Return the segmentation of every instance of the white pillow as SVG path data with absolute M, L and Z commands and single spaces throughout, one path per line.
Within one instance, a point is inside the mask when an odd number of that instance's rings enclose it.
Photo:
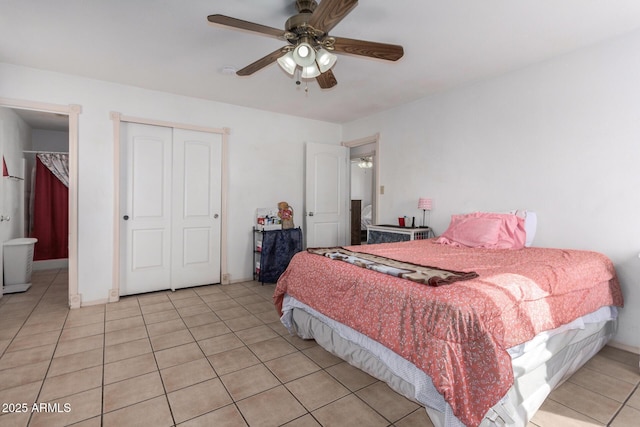
M 526 237 L 525 246 L 529 248 L 532 244 L 536 233 L 537 225 L 537 216 L 535 212 L 524 210 L 512 210 L 508 213 L 514 214 L 521 217 L 525 219 L 525 227 Z

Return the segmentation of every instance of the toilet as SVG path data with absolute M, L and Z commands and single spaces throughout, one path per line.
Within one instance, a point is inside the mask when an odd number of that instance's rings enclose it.
M 27 291 L 31 285 L 31 279 L 33 262 L 34 248 L 35 244 L 38 240 L 35 238 L 18 238 L 3 242 L 3 249 L 4 283 L 3 292 L 4 294 Z

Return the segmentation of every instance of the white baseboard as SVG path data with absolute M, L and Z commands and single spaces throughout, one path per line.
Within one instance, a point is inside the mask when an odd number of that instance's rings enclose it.
M 55 269 L 68 268 L 68 259 L 54 259 L 50 260 L 41 260 L 33 262 L 33 270 L 44 270 Z
M 637 354 L 640 354 L 640 348 L 639 348 L 635 346 L 631 346 L 618 342 L 614 340 L 610 340 L 607 344 L 608 345 L 615 348 Z
M 89 301 L 82 301 L 81 306 L 82 307 L 86 307 L 90 306 L 107 304 L 110 302 L 108 298 L 104 298 L 106 299 L 100 299 Z
M 251 278 L 243 278 L 230 280 L 228 284 L 234 284 L 246 282 L 252 281 L 254 280 L 252 276 Z

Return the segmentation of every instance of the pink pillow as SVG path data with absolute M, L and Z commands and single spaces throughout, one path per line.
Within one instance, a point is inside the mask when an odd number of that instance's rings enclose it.
M 462 215 L 452 215 L 449 227 L 436 241 L 437 243 L 478 248 L 501 249 L 520 249 L 525 246 L 526 236 L 523 218 L 513 214 L 504 214 L 475 212 L 470 214 Z

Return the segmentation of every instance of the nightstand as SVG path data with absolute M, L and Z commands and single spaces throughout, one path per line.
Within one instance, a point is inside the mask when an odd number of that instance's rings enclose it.
M 367 244 L 409 241 L 414 240 L 420 240 L 435 237 L 434 233 L 430 227 L 404 227 L 392 225 L 371 225 L 367 227 Z

